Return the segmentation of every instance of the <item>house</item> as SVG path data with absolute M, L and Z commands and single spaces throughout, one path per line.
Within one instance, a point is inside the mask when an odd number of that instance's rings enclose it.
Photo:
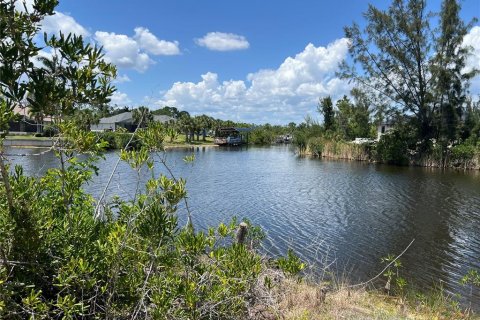
M 377 126 L 377 141 L 379 141 L 382 135 L 389 131 L 393 129 L 394 127 L 393 123 L 389 122 L 383 122 Z
M 133 112 L 125 112 L 109 117 L 101 118 L 98 124 L 91 125 L 91 131 L 115 131 L 119 128 L 124 128 L 131 132 L 135 131 L 137 124 L 135 124 L 133 117 Z M 175 121 L 175 118 L 165 115 L 154 115 L 152 120 L 162 123 L 170 123 Z
M 39 133 L 43 132 L 43 126 L 53 123 L 53 118 L 50 116 L 43 116 L 41 119 L 30 113 L 30 108 L 20 105 L 16 105 L 13 110 L 13 112 L 16 116 L 15 120 L 9 122 L 9 132 L 18 134 L 35 133 Z
M 98 124 L 91 125 L 91 131 L 115 131 L 120 128 L 124 128 L 131 132 L 135 131 L 136 127 L 137 127 L 133 120 L 133 112 L 125 112 L 109 117 L 101 118 Z

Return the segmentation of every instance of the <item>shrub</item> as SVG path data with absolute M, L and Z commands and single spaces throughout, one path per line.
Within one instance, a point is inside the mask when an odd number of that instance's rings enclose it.
M 320 157 L 322 156 L 322 154 L 324 147 L 323 139 L 319 137 L 316 137 L 308 139 L 308 149 L 312 155 Z
M 408 165 L 409 161 L 408 154 L 408 145 L 405 136 L 398 130 L 392 130 L 382 136 L 379 141 L 377 145 L 376 152 L 377 161 L 390 164 L 404 165 Z
M 270 130 L 268 130 L 262 127 L 258 127 L 251 131 L 249 135 L 249 142 L 253 144 L 264 145 L 272 144 L 274 142 L 275 138 L 275 133 Z
M 467 144 L 461 144 L 455 146 L 451 148 L 452 160 L 456 161 L 465 162 L 472 161 L 478 152 L 478 148 L 473 145 Z

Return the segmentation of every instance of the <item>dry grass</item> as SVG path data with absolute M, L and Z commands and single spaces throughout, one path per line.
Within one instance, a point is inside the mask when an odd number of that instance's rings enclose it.
M 273 279 L 273 287 L 269 289 L 265 287 L 265 283 L 259 285 L 256 291 L 256 300 L 249 313 L 250 319 L 261 320 L 280 319 L 284 320 L 303 319 L 380 319 L 416 319 L 420 320 L 443 319 L 480 319 L 476 316 L 465 314 L 451 304 L 448 299 L 442 298 L 443 304 L 428 305 L 424 302 L 389 296 L 377 291 L 371 291 L 364 288 L 349 289 L 345 286 L 334 289 L 328 289 L 321 285 L 313 285 L 290 278 L 286 278 L 280 271 L 269 271 L 269 274 L 263 275 Z

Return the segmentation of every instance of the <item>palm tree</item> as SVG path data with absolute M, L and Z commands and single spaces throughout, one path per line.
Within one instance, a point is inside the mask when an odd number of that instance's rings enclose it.
M 135 123 L 141 128 L 145 128 L 148 124 L 149 123 L 153 121 L 153 115 L 150 110 L 146 107 L 145 106 L 141 106 L 140 108 L 134 109 L 132 115 L 134 123 Z
M 182 115 L 181 115 L 178 121 L 178 125 L 181 131 L 185 133 L 186 138 L 186 142 L 191 142 L 192 138 L 192 133 L 194 125 L 193 124 L 193 120 L 188 114 L 184 114 Z
M 201 115 L 199 118 L 201 130 L 202 131 L 203 141 L 206 141 L 206 135 L 207 131 L 212 129 L 214 126 L 215 120 L 212 118 L 206 115 Z

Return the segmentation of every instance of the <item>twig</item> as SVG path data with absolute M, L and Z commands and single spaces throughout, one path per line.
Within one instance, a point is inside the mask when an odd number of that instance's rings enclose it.
M 380 272 L 375 276 L 367 281 L 360 283 L 344 287 L 347 288 L 351 288 L 365 285 L 373 281 L 382 275 L 389 267 L 405 253 L 413 243 L 415 240 L 414 238 L 405 249 L 394 259 Z
M 121 159 L 120 155 L 117 160 L 109 178 L 107 181 L 107 183 L 104 188 L 100 197 L 98 200 L 97 205 L 95 209 L 95 219 L 98 219 L 100 215 L 100 207 L 103 199 L 111 182 L 121 160 Z M 143 122 L 143 116 L 137 127 L 130 138 L 124 149 L 126 150 L 129 146 L 138 130 L 141 126 L 142 120 Z

